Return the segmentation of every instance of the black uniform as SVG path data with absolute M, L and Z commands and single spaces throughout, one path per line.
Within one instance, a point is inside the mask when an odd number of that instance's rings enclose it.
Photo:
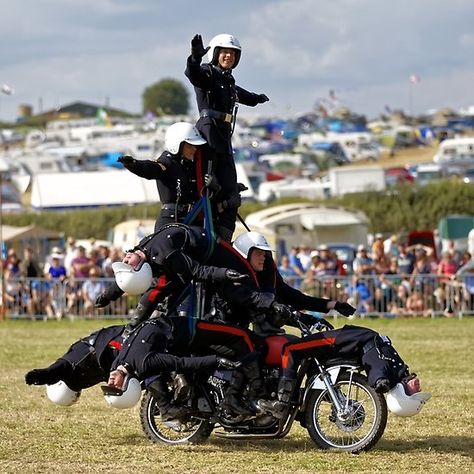
M 136 311 L 136 323 L 148 318 L 158 305 L 168 297 L 168 303 L 171 308 L 178 301 L 181 294 L 188 286 L 191 280 L 212 282 L 225 280 L 227 268 L 245 272 L 247 263 L 229 244 L 220 239 L 214 240 L 203 228 L 178 224 L 173 224 L 164 227 L 157 232 L 144 238 L 135 248 L 144 252 L 157 280 L 156 284 L 142 296 Z M 123 292 L 114 282 L 104 293 L 105 300 L 112 301 L 122 296 Z
M 107 381 L 111 366 L 122 345 L 122 334 L 124 330 L 124 325 L 112 326 L 94 332 L 88 336 L 74 343 L 65 354 L 48 367 L 43 369 L 34 369 L 26 374 L 25 378 L 26 384 L 32 385 L 54 384 L 62 380 L 71 390 L 78 391 L 92 386 L 102 381 Z
M 189 56 L 185 73 L 194 88 L 200 117 L 197 123 L 196 127 L 216 153 L 215 167 L 214 172 L 222 188 L 223 199 L 227 199 L 238 192 L 237 187 L 237 177 L 232 148 L 231 139 L 235 117 L 234 110 L 236 103 L 252 106 L 265 102 L 268 98 L 263 99 L 262 95 L 250 92 L 236 85 L 231 70 L 226 70 L 208 63 L 201 65 L 200 60 L 196 60 Z M 218 217 L 221 225 L 233 231 L 235 226 L 237 208 L 229 208 L 222 211 Z
M 178 155 L 174 155 L 166 151 L 161 154 L 155 161 L 149 160 L 135 160 L 130 163 L 124 163 L 125 167 L 134 174 L 146 179 L 155 179 L 162 206 L 160 214 L 155 224 L 155 231 L 165 224 L 176 222 L 182 222 L 204 191 L 204 175 L 208 169 L 208 162 L 210 150 L 200 146 L 196 152 L 194 160 L 188 160 Z
M 298 365 L 302 358 L 309 357 L 319 358 L 323 361 L 329 358 L 339 357 L 360 360 L 365 367 L 368 375 L 369 384 L 375 386 L 378 379 L 388 379 L 391 388 L 409 374 L 408 367 L 394 349 L 389 339 L 368 328 L 346 325 L 343 328 L 321 332 L 297 341 L 293 341 L 284 345 L 282 351 L 282 360 L 283 376 L 289 379 L 295 379 Z
M 238 283 L 227 281 L 219 285 L 218 294 L 215 303 L 218 308 L 222 308 L 222 317 L 231 324 L 236 324 L 247 327 L 250 322 L 254 322 L 254 330 L 258 333 L 265 333 L 270 330 L 273 316 L 271 309 L 273 302 L 283 303 L 299 310 L 305 309 L 324 313 L 328 312 L 327 304 L 330 300 L 326 299 L 308 296 L 285 283 L 277 268 L 269 252 L 262 272 L 255 272 L 247 261 L 241 257 L 246 264 L 245 269 L 239 265 L 238 271 L 242 273 L 246 272 L 251 278 Z M 308 315 L 306 322 L 317 321 L 312 316 Z
M 245 362 L 254 358 L 254 346 L 247 331 L 241 328 L 234 328 L 226 325 L 182 317 L 149 319 L 137 327 L 127 340 L 112 365 L 112 370 L 122 365 L 137 376 L 141 380 L 160 373 L 174 371 L 179 372 L 212 368 L 217 366 L 217 355 L 204 355 L 212 351 L 228 357 L 237 358 Z M 199 354 L 192 357 L 181 356 L 190 353 Z

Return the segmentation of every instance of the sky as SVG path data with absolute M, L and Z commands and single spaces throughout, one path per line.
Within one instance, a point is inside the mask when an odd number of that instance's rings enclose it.
M 240 107 L 239 116 L 290 116 L 313 111 L 317 102 L 328 98 L 329 91 L 333 91 L 337 101 L 355 112 L 374 119 L 388 108 L 418 115 L 432 109 L 448 107 L 458 110 L 474 104 L 474 2 L 470 0 L 266 0 L 200 0 L 0 0 L 0 88 L 4 83 L 15 91 L 12 95 L 0 93 L 0 120 L 14 121 L 20 104 L 30 104 L 35 114 L 77 101 L 105 104 L 135 113 L 142 112 L 142 92 L 148 86 L 164 78 L 180 80 L 190 92 L 191 111 L 195 111 L 194 93 L 184 73 L 191 38 L 197 33 L 201 34 L 206 45 L 216 34 L 227 33 L 237 36 L 242 46 L 242 58 L 234 73 L 237 84 L 249 91 L 266 94 L 271 101 L 255 108 Z M 420 80 L 415 84 L 408 79 L 414 74 Z

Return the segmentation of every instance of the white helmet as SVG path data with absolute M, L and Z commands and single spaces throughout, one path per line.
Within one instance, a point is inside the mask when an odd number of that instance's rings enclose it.
M 228 34 L 219 34 L 211 39 L 209 44 L 208 59 L 211 64 L 217 65 L 219 50 L 222 48 L 234 49 L 236 51 L 235 60 L 233 67 L 234 68 L 238 65 L 241 55 L 241 51 L 242 49 L 239 40 L 235 36 Z
M 123 390 L 112 389 L 106 385 L 101 387 L 104 393 L 104 397 L 108 405 L 118 409 L 126 409 L 131 408 L 137 404 L 141 397 L 141 386 L 139 381 L 135 378 L 128 375 L 124 378 Z
M 206 141 L 192 123 L 186 122 L 178 122 L 171 125 L 167 130 L 165 136 L 165 150 L 174 155 L 178 154 L 180 149 L 181 143 L 184 142 L 194 145 L 202 145 L 206 143 Z
M 424 404 L 431 398 L 431 394 L 426 392 L 419 392 L 411 395 L 407 395 L 402 383 L 397 383 L 395 387 L 388 392 L 386 400 L 388 409 L 394 414 L 398 416 L 405 417 L 413 416 L 420 412 Z
M 121 290 L 130 295 L 142 294 L 150 287 L 152 279 L 152 270 L 150 266 L 147 262 L 144 262 L 138 270 L 134 270 L 131 265 L 121 262 L 115 262 L 111 265 L 115 275 L 115 279 L 117 284 Z
M 69 388 L 64 381 L 60 381 L 54 384 L 46 386 L 46 390 L 47 396 L 51 402 L 63 406 L 70 406 L 76 402 L 79 398 L 81 393 L 80 391 L 74 391 Z
M 247 259 L 249 255 L 249 251 L 253 248 L 256 248 L 267 251 L 273 251 L 272 247 L 269 244 L 266 239 L 262 234 L 255 232 L 251 231 L 240 235 L 234 240 L 233 246 L 243 257 Z

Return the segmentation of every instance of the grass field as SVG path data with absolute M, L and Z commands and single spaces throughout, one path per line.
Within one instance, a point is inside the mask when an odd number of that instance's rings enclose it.
M 99 321 L 51 322 L 9 321 L 0 323 L 0 428 L 0 473 L 164 473 L 221 473 L 408 472 L 451 473 L 474 472 L 474 365 L 473 354 L 474 318 L 461 319 L 363 320 L 358 322 L 390 336 L 402 356 L 420 376 L 424 389 L 434 394 L 419 416 L 402 420 L 390 415 L 384 437 L 372 451 L 358 455 L 321 451 L 312 442 L 305 430 L 295 424 L 287 438 L 279 440 L 244 442 L 230 442 L 212 436 L 205 445 L 170 447 L 153 444 L 143 436 L 138 417 L 138 407 L 123 412 L 105 406 L 99 386 L 84 391 L 78 403 L 70 408 L 57 407 L 48 401 L 43 387 L 28 387 L 23 382 L 24 373 L 30 368 L 46 366 L 65 352 L 70 343 L 102 326 Z

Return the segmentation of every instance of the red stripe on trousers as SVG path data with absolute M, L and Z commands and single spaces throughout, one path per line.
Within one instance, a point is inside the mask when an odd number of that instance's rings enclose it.
M 289 354 L 291 351 L 308 349 L 308 348 L 324 346 L 333 344 L 335 342 L 335 338 L 324 338 L 322 339 L 299 342 L 300 343 L 291 344 L 285 347 L 282 357 L 282 367 L 285 368 L 288 366 Z
M 222 333 L 222 332 L 242 337 L 252 353 L 255 349 L 254 346 L 247 332 L 244 330 L 236 327 L 217 324 L 209 323 L 198 321 L 196 326 L 201 329 L 213 331 Z

